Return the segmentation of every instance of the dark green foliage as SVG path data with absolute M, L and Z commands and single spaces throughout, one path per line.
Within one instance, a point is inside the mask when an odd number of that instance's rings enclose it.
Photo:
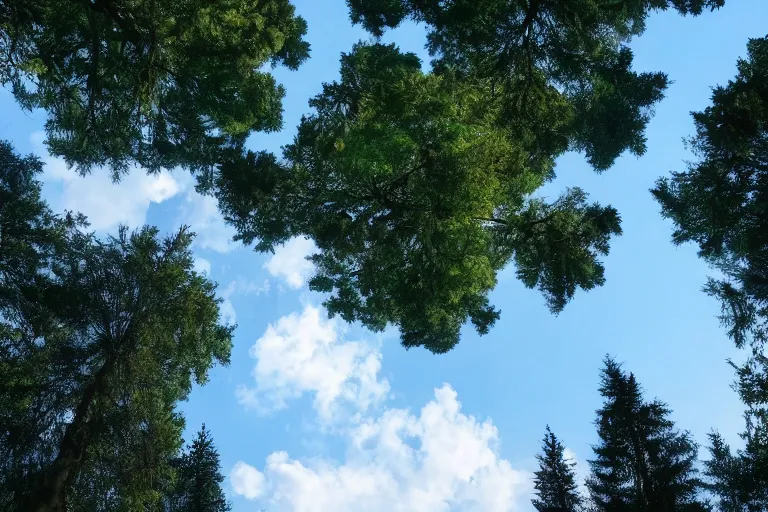
M 217 184 L 221 207 L 247 244 L 258 239 L 257 249 L 268 250 L 294 236 L 310 236 L 321 251 L 313 258 L 318 271 L 309 288 L 334 294 L 326 303 L 329 313 L 380 331 L 390 322 L 400 327 L 404 346 L 424 346 L 435 353 L 449 350 L 458 342 L 460 326 L 469 318 L 481 334 L 487 332 L 499 314 L 488 302 L 487 294 L 496 285 L 496 273 L 514 258 L 520 278 L 530 287 L 540 287 L 554 312 L 561 310 L 578 288 L 590 289 L 603 283 L 603 268 L 598 257 L 607 253 L 610 236 L 621 233 L 619 217 L 614 208 L 587 203 L 586 194 L 576 188 L 567 192 L 552 204 L 530 196 L 551 177 L 551 155 L 541 160 L 531 145 L 498 121 L 505 104 L 502 97 L 490 94 L 490 86 L 458 79 L 454 74 L 423 73 L 417 56 L 401 53 L 394 46 L 360 44 L 342 59 L 341 81 L 325 85 L 322 93 L 310 102 L 317 112 L 303 119 L 294 143 L 286 147 L 284 163 L 264 152 L 230 160 L 221 166 Z
M 155 484 L 172 472 L 168 461 L 180 448 L 183 419 L 175 410 L 176 403 L 188 396 L 193 380 L 201 384 L 214 363 L 228 363 L 232 329 L 220 325 L 214 284 L 194 273 L 190 249 L 192 235 L 183 230 L 167 239 L 159 239 L 156 229 L 146 228 L 131 234 L 123 228 L 117 236 L 101 242 L 75 229 L 83 219 L 55 217 L 40 199 L 40 185 L 34 179 L 41 166 L 35 158 L 19 159 L 5 143 L 0 149 L 0 194 L 13 199 L 0 203 L 0 226 L 2 230 L 0 258 L 0 362 L 4 383 L 0 390 L 0 494 L 2 506 L 34 511 L 62 510 L 65 505 L 77 510 L 133 510 L 155 503 L 160 497 Z
M 535 472 L 534 484 L 536 491 L 536 498 L 532 499 L 533 504 L 538 512 L 575 512 L 581 509 L 582 499 L 578 491 L 578 486 L 576 482 L 575 463 L 566 459 L 564 453 L 564 447 L 547 425 L 547 431 L 543 440 L 542 453 L 536 456 L 539 463 L 539 471 Z
M 480 3 L 463 0 L 448 2 L 437 0 L 347 0 L 353 23 L 360 23 L 369 31 L 380 37 L 386 28 L 394 28 L 407 19 L 427 23 L 433 30 L 430 40 L 439 40 L 440 33 L 451 33 L 454 40 L 467 44 L 479 45 L 483 38 L 495 38 L 491 31 L 494 27 L 481 25 L 483 21 L 507 23 L 506 29 L 511 30 L 515 22 L 542 23 L 560 21 L 559 28 L 565 32 L 578 29 L 575 14 L 591 14 L 591 20 L 608 19 L 625 20 L 627 24 L 626 33 L 638 33 L 644 29 L 645 15 L 649 9 L 662 10 L 673 8 L 684 14 L 700 14 L 706 9 L 715 9 L 723 6 L 726 0 L 624 0 L 607 5 L 595 0 L 585 0 L 581 2 L 568 4 L 557 0 L 538 0 L 519 2 L 507 0 L 491 0 Z M 560 16 L 547 20 L 545 16 L 551 13 Z M 547 35 L 558 41 L 554 33 Z
M 673 173 L 671 178 L 660 179 L 653 193 L 662 206 L 662 214 L 674 221 L 676 228 L 672 239 L 676 243 L 695 242 L 699 247 L 701 256 L 726 275 L 726 280 L 711 280 L 706 290 L 723 302 L 723 318 L 735 343 L 740 347 L 750 340 L 762 345 L 767 340 L 768 300 L 768 38 L 749 40 L 747 59 L 738 61 L 738 76 L 726 86 L 715 87 L 712 97 L 713 104 L 701 112 L 693 113 L 697 135 L 691 139 L 690 146 L 698 158 L 686 171 Z
M 295 68 L 308 56 L 308 44 L 302 40 L 307 28 L 288 0 L 82 0 L 10 0 L 0 3 L 0 82 L 12 89 L 15 96 L 24 108 L 43 108 L 48 112 L 47 142 L 51 151 L 86 173 L 92 165 L 110 165 L 116 177 L 134 163 L 152 170 L 181 166 L 199 170 L 208 169 L 219 160 L 219 152 L 226 147 L 239 147 L 252 130 L 278 130 L 281 126 L 281 102 L 284 91 L 262 67 L 269 62 Z
M 673 422 L 668 419 L 670 412 L 666 405 L 658 401 L 646 402 L 633 374 L 624 372 L 614 360 L 607 357 L 601 375 L 600 392 L 604 399 L 604 406 L 597 411 L 597 424 L 600 443 L 593 447 L 595 458 L 589 461 L 592 471 L 587 483 L 594 510 L 607 512 L 634 511 L 652 512 L 663 511 L 704 511 L 709 509 L 696 499 L 703 486 L 697 476 L 696 464 L 697 448 L 688 433 L 675 430 Z
M 231 508 L 226 500 L 225 495 L 221 487 L 224 477 L 221 473 L 219 456 L 209 432 L 204 425 L 190 447 L 175 462 L 176 473 L 173 491 L 167 501 L 168 505 L 166 508 L 168 512 L 228 512 Z
M 742 435 L 745 446 L 734 454 L 717 432 L 710 435 L 710 460 L 705 462 L 707 474 L 710 478 L 710 488 L 718 499 L 720 509 L 724 511 L 752 512 L 768 510 L 768 377 L 766 373 L 768 361 L 763 354 L 753 353 L 752 357 L 741 366 L 730 363 L 736 371 L 738 379 L 735 388 L 748 409 L 744 414 L 746 427 Z

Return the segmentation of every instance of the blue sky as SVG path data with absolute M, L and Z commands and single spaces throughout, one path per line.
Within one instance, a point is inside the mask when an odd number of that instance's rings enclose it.
M 398 344 L 396 332 L 377 337 L 355 326 L 328 321 L 320 305 L 322 297 L 305 289 L 312 268 L 303 258 L 313 247 L 304 240 L 293 240 L 273 256 L 258 254 L 228 241 L 232 233 L 217 214 L 215 202 L 193 192 L 191 179 L 180 172 L 148 177 L 139 169 L 115 186 L 102 170 L 82 180 L 46 153 L 40 140 L 45 114 L 20 112 L 7 91 L 0 91 L 0 138 L 12 140 L 18 151 L 38 153 L 45 161 L 45 195 L 54 208 L 86 212 L 98 232 L 112 232 L 120 222 L 136 227 L 146 222 L 171 231 L 186 222 L 199 234 L 195 248 L 198 266 L 219 283 L 223 316 L 238 323 L 230 368 L 215 368 L 208 385 L 196 389 L 182 408 L 187 415 L 189 439 L 204 421 L 213 434 L 227 478 L 225 486 L 235 511 L 444 511 L 451 510 L 530 511 L 530 478 L 546 423 L 564 442 L 584 473 L 596 438 L 592 422 L 601 400 L 596 391 L 602 357 L 609 352 L 636 374 L 649 396 L 668 401 L 679 428 L 688 429 L 701 444 L 712 427 L 737 444 L 742 422 L 740 404 L 729 386 L 733 375 L 724 360 L 738 356 L 717 322 L 718 305 L 700 291 L 709 270 L 697 259 L 694 247 L 670 245 L 671 223 L 662 220 L 648 191 L 657 177 L 683 167 L 687 154 L 681 140 L 694 130 L 689 112 L 707 107 L 711 86 L 731 79 L 749 37 L 764 36 L 768 10 L 765 0 L 731 0 L 723 11 L 685 19 L 673 13 L 651 15 L 646 34 L 633 43 L 637 70 L 663 70 L 674 80 L 648 129 L 648 153 L 640 159 L 626 155 L 604 175 L 593 174 L 579 154 L 565 155 L 558 164 L 558 178 L 541 192 L 554 197 L 567 186 L 579 185 L 597 201 L 615 205 L 623 217 L 624 236 L 614 241 L 606 265 L 607 285 L 588 293 L 580 292 L 560 316 L 551 316 L 538 292 L 527 290 L 516 281 L 513 268 L 503 271 L 491 301 L 502 309 L 502 318 L 485 338 L 466 328 L 460 346 L 440 357 L 417 349 L 406 351 Z M 276 150 L 290 140 L 308 99 L 337 76 L 339 54 L 368 35 L 349 24 L 344 0 L 297 0 L 297 10 L 308 20 L 312 57 L 298 72 L 275 71 L 287 90 L 284 132 L 252 136 L 252 148 Z M 388 34 L 385 39 L 423 55 L 424 32 L 411 24 Z

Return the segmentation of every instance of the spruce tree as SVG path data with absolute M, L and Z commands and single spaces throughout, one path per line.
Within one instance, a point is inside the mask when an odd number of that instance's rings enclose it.
M 604 399 L 604 404 L 597 412 L 597 424 L 600 443 L 593 447 L 595 458 L 590 460 L 591 472 L 587 485 L 593 505 L 598 512 L 608 512 L 629 510 L 641 512 L 676 511 L 704 511 L 708 508 L 697 499 L 702 486 L 695 467 L 697 448 L 687 432 L 678 432 L 668 417 L 671 411 L 665 404 L 656 400 L 649 402 L 644 401 L 641 389 L 633 374 L 624 372 L 619 364 L 607 356 L 601 374 L 600 392 Z
M 219 456 L 209 431 L 203 425 L 192 445 L 177 460 L 176 484 L 169 503 L 169 512 L 225 512 L 231 509 L 226 499 L 221 485 L 224 480 L 221 470 Z
M 551 430 L 547 425 L 542 447 L 542 453 L 537 455 L 540 469 L 535 474 L 534 485 L 538 496 L 531 501 L 538 512 L 574 512 L 580 509 L 582 499 L 578 491 L 578 486 L 576 482 L 575 463 L 566 459 L 564 453 L 564 447 Z
M 67 378 L 68 365 L 62 360 L 56 375 L 45 375 L 40 373 L 40 361 L 47 358 L 57 340 L 65 340 L 69 333 L 47 306 L 55 306 L 55 299 L 50 292 L 54 287 L 54 279 L 50 271 L 57 254 L 67 246 L 67 239 L 78 225 L 76 217 L 55 215 L 41 197 L 41 184 L 36 178 L 42 171 L 42 162 L 34 156 L 22 157 L 16 153 L 10 143 L 0 140 L 0 377 L 0 506 L 0 510 L 13 510 L 17 497 L 28 492 L 31 486 L 29 469 L 39 461 L 50 459 L 53 448 L 46 441 L 44 423 L 50 428 L 57 415 L 47 412 L 54 408 L 61 394 L 55 392 L 72 384 Z M 45 344 L 37 342 L 42 338 L 51 341 Z
M 745 440 L 745 446 L 734 454 L 730 447 L 718 433 L 710 433 L 710 459 L 704 462 L 706 474 L 709 478 L 707 486 L 717 500 L 717 509 L 721 512 L 760 512 L 768 510 L 768 469 L 765 464 L 766 454 L 761 451 L 761 443 L 755 442 L 760 428 L 750 428 L 743 436 Z M 762 434 L 765 435 L 764 426 Z

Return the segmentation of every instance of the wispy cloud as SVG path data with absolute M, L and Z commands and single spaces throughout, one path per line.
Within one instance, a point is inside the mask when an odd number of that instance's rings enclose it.
M 220 312 L 223 322 L 228 325 L 235 325 L 237 318 L 237 314 L 233 303 L 232 298 L 239 295 L 254 295 L 256 296 L 268 294 L 271 287 L 269 280 L 266 279 L 259 283 L 241 278 L 232 281 L 221 291 L 220 295 L 223 300 L 220 306 Z

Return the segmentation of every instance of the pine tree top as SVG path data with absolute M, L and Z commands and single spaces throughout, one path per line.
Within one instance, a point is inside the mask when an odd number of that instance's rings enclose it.
M 575 463 L 565 458 L 565 448 L 547 424 L 545 436 L 542 441 L 542 453 L 536 456 L 540 467 L 539 471 L 535 471 L 534 485 L 538 496 L 532 500 L 533 505 L 539 512 L 556 511 L 571 512 L 577 510 L 583 500 L 579 496 L 575 470 Z

